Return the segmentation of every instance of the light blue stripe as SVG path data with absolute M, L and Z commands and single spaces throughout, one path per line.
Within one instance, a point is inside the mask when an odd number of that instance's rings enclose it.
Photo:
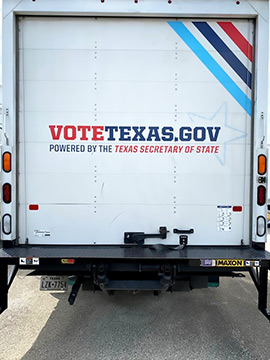
M 252 112 L 252 105 L 251 101 L 241 89 L 237 85 L 215 60 L 199 42 L 193 35 L 186 27 L 182 22 L 167 22 L 173 29 L 196 55 L 224 87 L 235 99 L 250 116 Z

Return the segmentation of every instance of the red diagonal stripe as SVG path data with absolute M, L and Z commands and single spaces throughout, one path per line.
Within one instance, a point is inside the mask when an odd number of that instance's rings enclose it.
M 252 58 L 253 50 L 252 46 L 240 32 L 231 22 L 218 22 L 218 24 L 226 33 L 239 48 L 252 63 Z

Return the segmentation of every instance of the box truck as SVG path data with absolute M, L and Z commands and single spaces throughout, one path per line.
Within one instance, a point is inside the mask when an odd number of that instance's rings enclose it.
M 268 1 L 101 0 L 83 0 L 77 1 L 53 0 L 3 0 L 3 127 L 1 177 L 2 181 L 0 275 L 0 312 L 7 308 L 8 290 L 19 268 L 41 276 L 41 290 L 64 290 L 67 286 L 67 277 L 73 279 L 69 302 L 73 304 L 79 289 L 102 290 L 111 294 L 117 291 L 151 291 L 156 295 L 163 291 L 178 291 L 218 286 L 221 276 L 240 277 L 249 273 L 257 289 L 259 310 L 270 320 L 270 314 L 267 309 L 267 277 L 270 264 L 270 254 L 264 249 L 267 238 L 267 150 L 266 129 L 268 105 Z

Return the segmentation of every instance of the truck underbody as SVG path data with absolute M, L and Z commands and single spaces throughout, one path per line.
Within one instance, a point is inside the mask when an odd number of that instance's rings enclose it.
M 270 313 L 267 308 L 267 297 L 268 271 L 270 267 L 270 253 L 264 250 L 247 247 L 187 247 L 183 249 L 163 247 L 125 245 L 121 246 L 31 246 L 4 248 L 0 250 L 0 310 L 1 314 L 8 306 L 8 292 L 18 270 L 31 270 L 30 275 L 38 276 L 45 275 L 65 275 L 71 277 L 75 280 L 69 298 L 70 306 L 74 303 L 79 289 L 97 291 L 102 290 L 111 295 L 116 291 L 150 291 L 157 295 L 162 291 L 185 291 L 202 288 L 218 287 L 220 277 L 242 277 L 249 273 L 258 291 L 258 308 L 266 318 L 270 321 Z

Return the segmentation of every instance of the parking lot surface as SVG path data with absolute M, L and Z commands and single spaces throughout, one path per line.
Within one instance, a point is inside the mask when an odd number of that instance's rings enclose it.
M 67 301 L 68 293 L 45 293 L 39 291 L 39 277 L 25 277 L 24 272 L 20 272 L 12 285 L 9 296 L 9 309 L 2 314 L 0 320 L 0 359 L 10 360 L 21 359 L 107 359 L 164 359 L 238 359 L 270 360 L 270 324 L 257 309 L 257 292 L 249 277 L 238 279 L 222 278 L 220 287 L 171 294 L 167 293 L 155 298 L 151 293 L 116 293 L 113 297 L 102 293 L 80 292 L 74 305 L 70 306 Z

